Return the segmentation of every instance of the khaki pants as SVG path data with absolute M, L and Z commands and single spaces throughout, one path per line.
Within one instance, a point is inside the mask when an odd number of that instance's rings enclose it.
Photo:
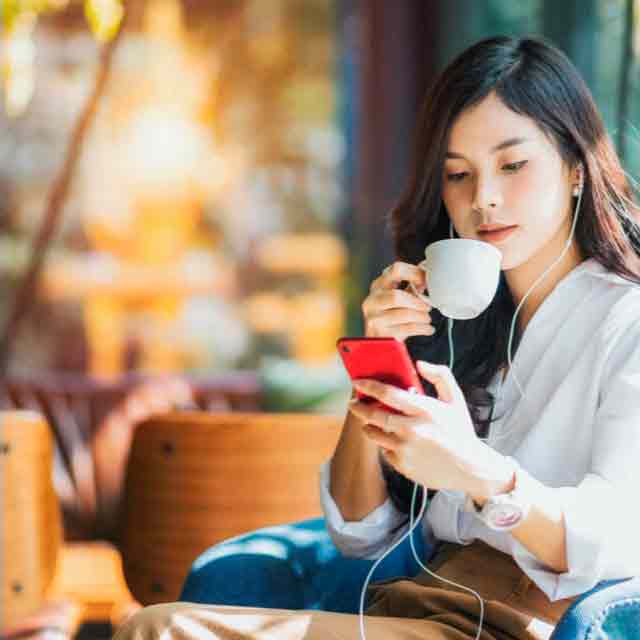
M 113 640 L 350 640 L 360 638 L 359 619 L 357 615 L 317 611 L 293 611 L 180 603 L 173 603 L 146 607 L 120 628 Z M 512 558 L 479 541 L 467 546 L 444 544 L 429 564 L 442 577 L 472 588 L 482 596 L 484 603 L 483 640 L 537 640 L 549 638 L 556 623 L 573 599 L 551 602 L 520 569 Z M 477 598 L 471 594 L 442 582 L 424 572 L 415 578 L 388 581 L 372 585 L 370 603 L 364 621 L 367 640 L 468 640 L 476 637 L 480 610 Z

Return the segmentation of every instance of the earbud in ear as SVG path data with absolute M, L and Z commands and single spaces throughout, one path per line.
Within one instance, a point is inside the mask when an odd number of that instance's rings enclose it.
M 578 197 L 582 192 L 584 184 L 584 167 L 582 163 L 580 163 L 577 170 L 578 183 L 574 185 L 572 192 L 573 196 Z

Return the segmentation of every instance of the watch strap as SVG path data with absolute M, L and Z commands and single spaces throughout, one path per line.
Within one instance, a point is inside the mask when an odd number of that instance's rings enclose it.
M 520 479 L 520 466 L 513 458 L 507 457 L 513 469 L 514 477 L 514 482 L 511 490 L 488 498 L 483 506 L 478 505 L 468 493 L 463 506 L 463 511 L 473 513 L 491 529 L 499 531 L 505 531 L 515 528 L 527 517 L 530 507 L 530 503 L 526 495 L 522 490 Z

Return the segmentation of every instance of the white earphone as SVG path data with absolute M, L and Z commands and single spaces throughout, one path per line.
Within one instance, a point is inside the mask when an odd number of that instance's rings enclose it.
M 414 484 L 410 512 L 410 525 L 408 531 L 373 564 L 365 580 L 361 593 L 359 612 L 360 634 L 361 640 L 366 640 L 364 624 L 364 606 L 367 587 L 376 569 L 384 559 L 408 537 L 414 558 L 420 567 L 435 578 L 473 594 L 479 600 L 479 616 L 478 627 L 475 640 L 479 640 L 482 631 L 484 618 L 484 602 L 481 595 L 468 587 L 455 583 L 435 574 L 423 564 L 416 550 L 413 539 L 413 532 L 423 519 L 427 505 L 427 489 L 423 486 L 423 498 L 421 508 L 418 516 L 414 518 L 414 512 L 417 495 L 418 485 Z M 549 272 L 563 257 L 569 248 L 573 239 L 584 188 L 584 164 L 580 162 L 578 168 L 578 183 L 573 186 L 572 195 L 577 198 L 570 235 L 564 248 L 560 255 L 541 275 L 533 284 L 522 299 L 513 316 L 507 351 L 507 357 L 512 375 L 522 399 L 527 399 L 516 376 L 511 357 L 512 340 L 517 316 L 524 302 L 532 291 L 546 276 Z M 447 317 L 450 361 L 450 368 L 453 369 L 454 354 L 452 330 L 454 320 Z M 512 434 L 515 428 L 491 437 L 483 438 L 490 443 Z M 450 238 L 454 239 L 454 227 L 450 218 Z M 502 392 L 502 383 L 498 390 L 498 397 Z M 447 494 L 447 489 L 441 491 Z

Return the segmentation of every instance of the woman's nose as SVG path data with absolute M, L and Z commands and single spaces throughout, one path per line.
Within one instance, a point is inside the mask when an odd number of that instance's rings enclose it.
M 476 179 L 476 183 L 472 208 L 479 211 L 498 208 L 502 205 L 503 201 L 499 186 L 496 181 L 487 177 Z

